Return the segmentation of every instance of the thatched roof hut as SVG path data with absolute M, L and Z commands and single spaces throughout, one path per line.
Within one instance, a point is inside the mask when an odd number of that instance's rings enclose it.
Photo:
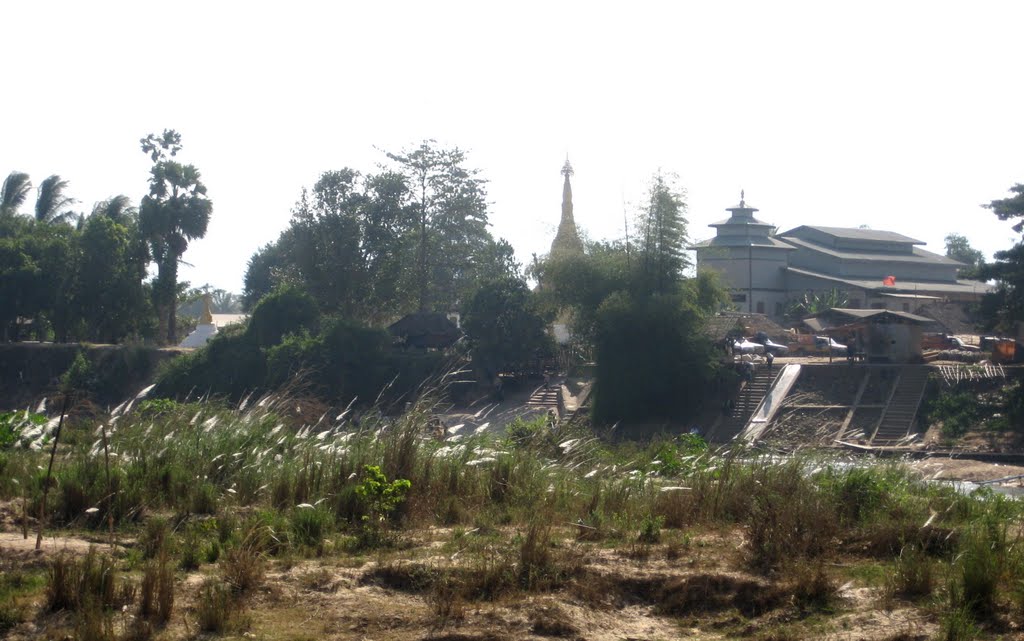
M 405 316 L 388 327 L 389 333 L 399 342 L 409 347 L 442 349 L 451 346 L 462 336 L 461 330 L 442 313 L 416 312 Z

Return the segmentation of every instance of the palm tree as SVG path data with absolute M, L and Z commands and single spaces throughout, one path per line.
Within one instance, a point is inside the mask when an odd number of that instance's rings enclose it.
M 190 241 L 204 237 L 211 217 L 212 204 L 208 198 L 198 170 L 192 165 L 186 165 L 170 160 L 180 149 L 180 134 L 172 130 L 165 130 L 162 136 L 151 135 L 141 141 L 143 151 L 150 154 L 154 162 L 151 171 L 149 195 L 143 197 L 139 212 L 139 224 L 142 237 L 148 240 L 152 259 L 157 265 L 157 275 L 153 285 L 153 295 L 162 331 L 166 329 L 166 339 L 169 344 L 176 344 L 176 302 L 178 264 Z
M 31 187 L 31 182 L 28 174 L 22 172 L 12 171 L 4 181 L 1 189 L 0 187 L 0 215 L 15 215 L 27 199 L 28 194 Z
M 68 185 L 68 181 L 63 179 L 58 175 L 52 175 L 43 180 L 38 189 L 35 210 L 35 218 L 38 222 L 47 223 L 60 223 L 69 221 L 74 217 L 71 212 L 66 211 L 67 207 L 75 202 L 75 199 L 65 196 L 64 191 Z
M 131 200 L 126 195 L 118 195 L 95 204 L 91 215 L 101 215 L 106 216 L 115 222 L 120 224 L 124 224 L 134 218 L 137 214 L 136 208 L 131 204 Z

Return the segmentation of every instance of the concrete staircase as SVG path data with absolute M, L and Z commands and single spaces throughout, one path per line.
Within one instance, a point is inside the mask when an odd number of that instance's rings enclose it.
M 743 430 L 753 413 L 764 398 L 779 372 L 777 368 L 770 370 L 763 367 L 758 369 L 752 381 L 737 395 L 732 412 L 718 423 L 709 435 L 710 441 L 722 443 L 731 441 Z
M 927 366 L 901 366 L 885 408 L 869 443 L 875 446 L 893 445 L 908 436 L 911 430 L 925 390 L 929 370 Z
M 554 384 L 546 388 L 542 386 L 536 389 L 531 395 L 527 402 L 527 406 L 548 409 L 554 409 L 557 415 L 561 415 L 562 411 L 560 400 L 560 387 Z

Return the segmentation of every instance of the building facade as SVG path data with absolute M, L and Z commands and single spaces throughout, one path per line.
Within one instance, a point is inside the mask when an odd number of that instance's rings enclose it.
M 690 248 L 696 250 L 698 270 L 714 270 L 730 290 L 731 300 L 738 310 L 781 317 L 789 295 L 786 280 L 790 254 L 795 248 L 775 238 L 775 227 L 754 217 L 758 209 L 748 206 L 741 191 L 741 199 L 738 205 L 727 209 L 731 214 L 729 218 L 708 225 L 717 230 L 714 237 L 696 244 Z
M 741 195 L 741 205 L 728 209 L 731 218 L 709 225 L 716 229 L 716 236 L 690 247 L 696 251 L 698 270 L 714 270 L 730 289 L 733 302 L 741 310 L 782 318 L 789 301 L 837 290 L 845 301 L 844 307 L 911 312 L 926 304 L 976 301 L 991 288 L 984 282 L 957 279 L 957 270 L 964 265 L 954 260 L 923 249 L 924 242 L 893 232 L 866 229 L 803 225 L 778 235 L 771 224 L 754 218 L 755 208 L 747 206 Z

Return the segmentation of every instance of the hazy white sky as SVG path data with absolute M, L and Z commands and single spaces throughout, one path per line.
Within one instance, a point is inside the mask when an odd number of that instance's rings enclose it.
M 688 194 L 691 238 L 706 238 L 743 189 L 762 217 L 784 231 L 797 225 L 868 226 L 913 235 L 941 254 L 945 234 L 959 232 L 988 255 L 1013 243 L 1011 227 L 980 207 L 1024 179 L 1024 146 L 1021 30 L 1024 2 L 676 2 L 672 3 L 530 2 L 48 2 L 5 4 L 0 52 L 7 78 L 0 122 L 0 174 L 26 170 L 36 184 L 53 172 L 67 178 L 81 209 L 119 192 L 138 200 L 145 193 L 149 160 L 139 149 L 139 137 L 171 127 L 184 134 L 182 159 L 200 168 L 215 208 L 208 235 L 189 249 L 182 278 L 240 292 L 247 258 L 283 230 L 302 186 L 314 183 L 321 171 L 349 166 L 369 172 L 385 159 L 379 149 L 397 150 L 428 137 L 469 150 L 469 162 L 488 178 L 493 232 L 511 241 L 521 262 L 547 250 L 560 214 L 561 167 L 567 152 L 576 170 L 573 186 L 577 224 L 592 238 L 622 237 L 623 205 L 633 211 L 656 168 L 677 173 Z

